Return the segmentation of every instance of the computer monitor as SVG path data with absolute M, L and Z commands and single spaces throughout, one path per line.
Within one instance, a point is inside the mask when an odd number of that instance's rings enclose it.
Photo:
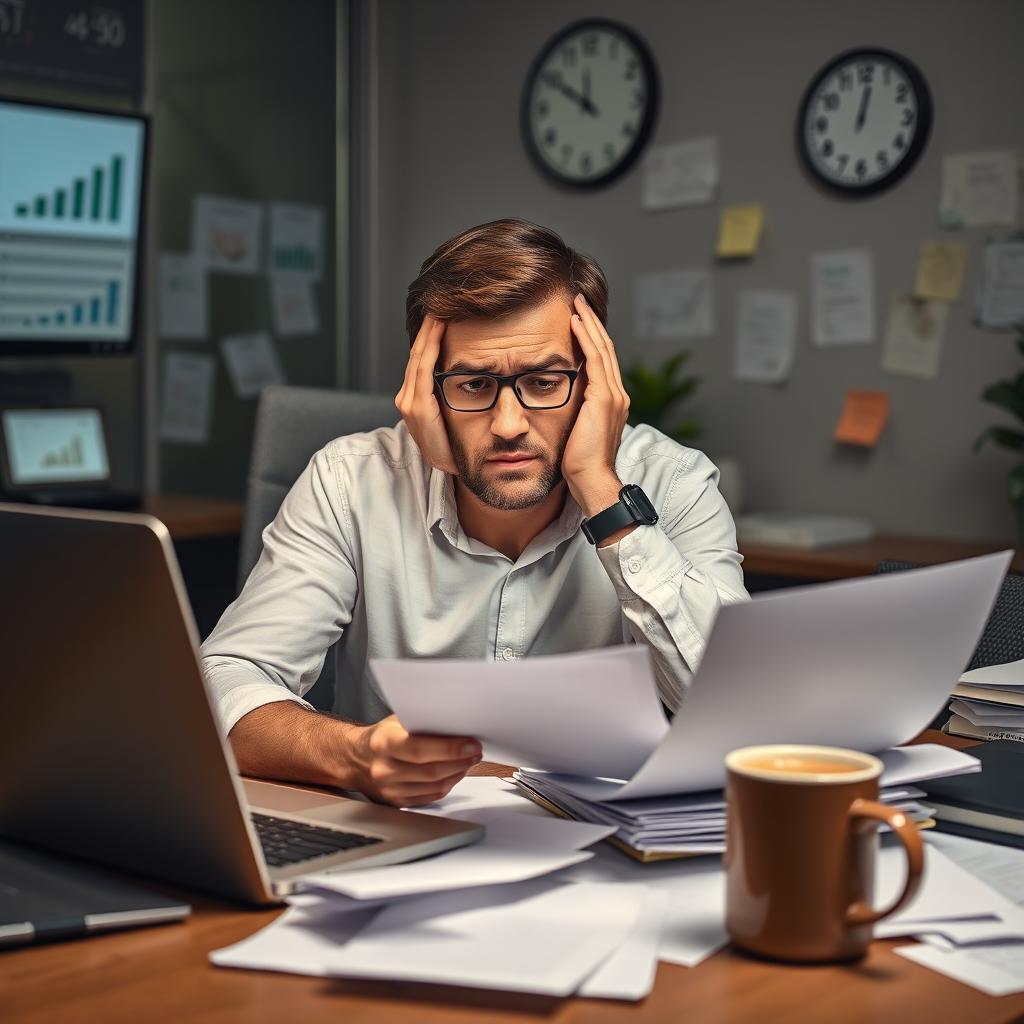
M 0 480 L 3 491 L 13 495 L 103 486 L 110 482 L 110 470 L 101 411 L 95 408 L 9 408 L 0 411 Z
M 141 223 L 147 142 L 147 121 L 145 117 L 0 99 L 0 354 L 33 354 L 80 352 L 116 353 L 131 350 L 137 335 Z

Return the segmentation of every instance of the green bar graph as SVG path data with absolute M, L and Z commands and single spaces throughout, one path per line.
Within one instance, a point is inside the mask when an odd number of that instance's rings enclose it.
M 18 204 L 16 207 L 16 212 L 17 216 L 22 217 L 29 215 L 29 208 L 27 204 Z
M 109 212 L 109 220 L 115 221 L 119 219 L 122 173 L 124 160 L 122 156 L 115 156 L 111 163 L 111 178 Z
M 16 203 L 14 207 L 16 216 L 40 218 L 49 214 L 58 219 L 70 218 L 76 220 L 108 221 L 116 223 L 120 220 L 122 211 L 122 199 L 125 183 L 125 158 L 123 154 L 111 156 L 108 169 L 101 165 L 95 165 L 89 175 L 74 178 L 70 185 L 53 189 L 52 198 L 41 194 L 30 201 Z M 109 193 L 105 195 L 104 188 L 105 179 L 109 174 Z
M 285 270 L 306 270 L 311 271 L 315 269 L 315 254 L 313 250 L 300 244 L 290 247 L 278 247 L 274 249 L 273 262 L 275 268 Z
M 35 198 L 34 210 L 35 216 L 42 217 L 46 216 L 47 204 L 47 198 L 44 196 L 39 196 Z
M 56 189 L 54 196 L 54 218 L 63 218 L 65 214 L 65 207 L 66 193 L 64 189 Z
M 102 167 L 94 167 L 92 174 L 92 187 L 91 220 L 101 220 L 102 200 L 104 172 Z
M 73 211 L 72 215 L 74 219 L 81 219 L 84 213 L 85 191 L 86 181 L 82 178 L 76 178 L 74 182 L 74 190 Z

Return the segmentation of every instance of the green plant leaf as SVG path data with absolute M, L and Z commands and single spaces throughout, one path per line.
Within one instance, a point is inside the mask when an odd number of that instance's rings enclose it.
M 987 387 L 982 393 L 983 400 L 1008 410 L 1024 421 L 1024 389 L 1021 385 L 1021 375 L 1015 382 L 1000 381 Z
M 700 436 L 699 426 L 695 420 L 690 419 L 681 422 L 671 431 L 667 432 L 669 436 L 676 440 L 681 442 L 694 439 Z
M 977 452 L 988 439 L 1002 447 L 1015 451 L 1024 451 L 1024 433 L 1007 428 L 994 426 L 986 429 L 977 439 L 974 444 L 974 451 Z
M 1024 465 L 1017 465 L 1010 472 L 1008 478 L 1008 489 L 1010 502 L 1014 504 L 1024 504 Z

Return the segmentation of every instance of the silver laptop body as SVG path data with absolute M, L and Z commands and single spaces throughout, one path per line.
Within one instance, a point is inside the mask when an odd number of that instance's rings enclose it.
M 484 831 L 477 825 L 273 783 L 240 779 L 201 670 L 197 633 L 168 531 L 157 518 L 137 514 L 39 508 L 0 503 L 0 631 L 3 637 L 0 694 L 0 835 L 251 903 L 268 904 L 293 891 L 295 878 L 315 870 L 339 870 L 407 861 L 476 841 Z M 253 827 L 252 813 L 365 836 L 372 843 L 276 867 L 269 866 Z

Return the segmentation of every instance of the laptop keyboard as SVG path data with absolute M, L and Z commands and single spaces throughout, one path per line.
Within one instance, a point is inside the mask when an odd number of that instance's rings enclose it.
M 251 817 L 267 863 L 270 867 L 279 867 L 378 843 L 383 840 L 375 837 L 313 825 L 256 813 L 252 813 Z

